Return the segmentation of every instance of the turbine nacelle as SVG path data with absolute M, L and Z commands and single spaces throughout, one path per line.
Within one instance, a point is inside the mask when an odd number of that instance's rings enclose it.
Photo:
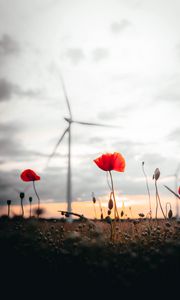
M 70 124 L 73 122 L 71 118 L 65 118 L 67 117 L 64 118 L 65 120 L 66 121 Z

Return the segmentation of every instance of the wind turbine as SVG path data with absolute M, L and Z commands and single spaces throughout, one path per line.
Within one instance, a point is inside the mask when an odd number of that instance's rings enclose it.
M 171 174 L 164 177 L 166 178 L 173 177 L 174 179 L 174 186 L 175 192 L 177 191 L 178 187 L 178 183 L 180 168 L 180 163 L 177 168 L 178 169 L 176 169 L 174 174 Z M 175 196 L 176 200 L 176 217 L 178 220 L 179 216 L 179 199 L 176 197 Z
M 65 86 L 62 76 L 60 76 L 60 78 L 64 95 L 65 96 L 66 104 L 68 109 L 69 115 L 69 117 L 65 117 L 64 119 L 68 124 L 67 128 L 65 129 L 63 133 L 60 137 L 53 150 L 48 159 L 47 165 L 48 167 L 49 162 L 51 159 L 55 154 L 59 146 L 66 134 L 68 134 L 68 161 L 67 180 L 67 211 L 71 213 L 72 209 L 71 210 L 72 198 L 72 181 L 71 162 L 71 152 L 72 134 L 71 130 L 72 128 L 72 124 L 76 124 L 89 126 L 108 127 L 113 128 L 117 128 L 121 126 L 119 126 L 109 125 L 96 123 L 79 121 L 80 120 L 74 120 L 72 116 L 72 113 L 68 96 Z

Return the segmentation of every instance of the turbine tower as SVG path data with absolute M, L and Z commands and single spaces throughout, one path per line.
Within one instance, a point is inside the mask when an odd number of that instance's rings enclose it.
M 67 128 L 65 129 L 63 133 L 60 137 L 47 161 L 47 167 L 51 159 L 55 154 L 58 147 L 62 141 L 65 135 L 68 134 L 68 160 L 67 179 L 67 189 L 66 193 L 67 201 L 67 211 L 70 212 L 72 211 L 71 205 L 72 203 L 72 180 L 71 161 L 71 151 L 72 135 L 71 128 L 72 130 L 72 125 L 73 123 L 81 125 L 92 126 L 104 127 L 115 128 L 119 128 L 120 126 L 109 125 L 96 123 L 79 121 L 73 119 L 72 117 L 72 113 L 69 100 L 65 86 L 62 76 L 60 76 L 62 87 L 66 102 L 67 107 L 68 109 L 69 115 L 68 119 L 66 116 L 64 119 L 68 124 Z

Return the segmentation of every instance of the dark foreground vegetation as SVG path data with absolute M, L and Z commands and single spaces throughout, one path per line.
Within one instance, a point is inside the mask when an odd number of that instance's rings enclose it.
M 159 294 L 164 295 L 178 293 L 180 284 L 180 222 L 173 219 L 169 221 L 163 220 L 130 220 L 116 222 L 114 241 L 110 241 L 110 224 L 104 221 L 83 221 L 77 220 L 71 223 L 66 222 L 65 220 L 25 219 L 18 217 L 11 219 L 0 217 L 0 224 L 1 290 L 5 285 L 12 288 L 6 289 L 6 296 L 11 292 L 21 295 L 24 288 L 27 294 L 44 294 L 48 291 L 58 294 L 60 299 L 65 292 L 67 297 L 72 294 L 77 298 L 90 295 L 113 295 L 115 292 L 119 299 L 123 295 L 143 298 L 150 294 L 155 297 Z

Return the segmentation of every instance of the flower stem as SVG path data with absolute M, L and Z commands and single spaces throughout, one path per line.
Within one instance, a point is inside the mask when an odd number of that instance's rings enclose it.
M 95 204 L 96 203 L 93 203 L 94 209 L 95 219 L 97 219 L 96 209 Z
M 163 210 L 160 199 L 160 197 L 158 192 L 157 181 L 155 180 L 156 191 L 156 195 L 157 199 L 159 202 L 160 207 L 163 215 L 164 217 L 165 220 L 166 218 L 166 217 Z
M 150 212 L 149 210 L 150 220 L 152 218 L 152 214 L 151 203 L 150 191 L 149 188 L 147 175 L 144 168 L 144 164 L 142 164 L 142 170 L 145 177 L 146 185 L 148 194 L 149 202 L 149 208 Z
M 8 203 L 8 219 L 10 216 L 10 205 Z
M 22 217 L 24 217 L 24 210 L 23 203 L 23 199 L 21 199 L 21 207 L 22 213 Z
M 157 189 L 156 192 L 156 212 L 155 217 L 157 222 L 157 216 L 158 208 L 158 204 L 157 193 Z
M 114 211 L 115 219 L 117 218 L 115 217 L 119 218 L 119 216 L 117 208 L 115 196 L 114 187 L 112 175 L 110 170 L 109 172 L 111 181 L 111 188 L 114 201 Z
M 33 181 L 33 187 L 38 200 L 38 217 L 39 217 L 40 203 L 40 198 L 37 192 L 35 185 L 35 181 Z
M 31 201 L 30 203 L 30 219 L 31 217 Z

